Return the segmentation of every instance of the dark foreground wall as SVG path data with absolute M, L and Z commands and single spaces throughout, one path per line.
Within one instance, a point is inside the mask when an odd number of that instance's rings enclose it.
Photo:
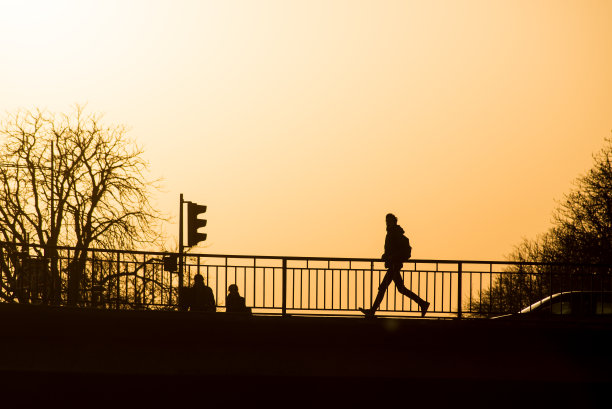
M 12 305 L 1 304 L 0 309 L 0 370 L 2 399 L 15 399 L 25 407 L 51 406 L 116 407 L 204 407 L 208 404 L 246 407 L 368 407 L 383 403 L 402 403 L 399 408 L 420 404 L 430 407 L 510 407 L 600 407 L 602 400 L 612 404 L 612 327 L 608 324 L 557 323 L 366 319 L 359 318 L 251 317 L 195 313 L 106 311 Z

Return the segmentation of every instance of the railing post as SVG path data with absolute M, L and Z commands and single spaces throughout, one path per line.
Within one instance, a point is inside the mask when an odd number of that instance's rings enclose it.
M 460 261 L 458 264 L 458 283 L 457 304 L 457 318 L 460 319 L 462 318 L 462 264 Z
M 370 300 L 369 309 L 370 307 L 371 308 L 373 301 L 373 277 L 374 263 L 372 260 L 370 263 Z M 369 308 L 365 305 L 364 305 L 364 308 Z M 364 303 L 365 304 L 365 300 Z
M 287 259 L 283 257 L 282 262 L 282 316 L 285 317 L 286 315 L 286 305 L 287 283 Z

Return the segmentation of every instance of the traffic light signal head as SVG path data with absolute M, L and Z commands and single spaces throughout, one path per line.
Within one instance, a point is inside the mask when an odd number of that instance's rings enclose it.
M 197 232 L 198 228 L 205 226 L 207 221 L 204 219 L 198 219 L 197 216 L 202 213 L 205 213 L 207 208 L 205 205 L 200 205 L 192 202 L 188 202 L 187 217 L 188 224 L 187 227 L 188 236 L 187 239 L 187 246 L 195 246 L 198 242 L 206 240 L 206 234 Z
M 173 255 L 164 256 L 163 259 L 164 271 L 171 272 L 176 272 L 177 270 L 177 264 L 178 258 L 176 254 L 171 254 Z

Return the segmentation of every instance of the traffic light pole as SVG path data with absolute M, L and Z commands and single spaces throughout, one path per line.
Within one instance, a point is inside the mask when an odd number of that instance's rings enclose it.
M 182 289 L 184 284 L 184 249 L 185 245 L 184 240 L 184 204 L 186 203 L 188 208 L 187 215 L 187 238 L 188 236 L 187 247 L 191 247 L 196 245 L 200 242 L 206 240 L 206 233 L 198 233 L 197 229 L 206 226 L 206 219 L 198 219 L 199 214 L 206 212 L 207 208 L 205 205 L 200 205 L 196 203 L 184 200 L 182 192 L 180 195 L 179 224 L 179 251 L 178 255 L 179 293 Z
M 183 198 L 183 194 L 181 192 L 180 196 L 180 200 L 179 223 L 179 256 L 178 260 L 179 286 L 179 291 L 183 288 L 183 253 L 184 249 L 183 240 L 183 207 L 184 202 Z

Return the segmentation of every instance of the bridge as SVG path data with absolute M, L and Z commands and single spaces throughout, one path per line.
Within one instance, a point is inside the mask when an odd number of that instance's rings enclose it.
M 497 407 L 574 405 L 584 407 L 597 406 L 612 386 L 612 327 L 609 322 L 547 321 L 506 321 L 486 319 L 563 288 L 602 289 L 609 284 L 605 267 L 481 261 L 413 260 L 405 264 L 402 273 L 407 286 L 431 303 L 430 312 L 422 319 L 417 306 L 401 298 L 391 285 L 377 319 L 364 319 L 356 308 L 370 303 L 385 270 L 380 260 L 362 259 L 193 254 L 186 255 L 183 283 L 190 286 L 196 273 L 203 274 L 217 301 L 217 313 L 181 312 L 178 306 L 179 271 L 164 267 L 165 252 L 130 252 L 111 250 L 88 250 L 80 267 L 84 271 L 80 297 L 74 306 L 67 306 L 66 285 L 55 286 L 53 279 L 66 283 L 79 249 L 63 248 L 55 260 L 44 256 L 44 249 L 32 246 L 27 255 L 2 253 L 4 266 L 13 266 L 16 302 L 0 303 L 0 320 L 2 324 L 0 372 L 4 385 L 27 406 L 77 404 L 170 406 L 195 400 L 205 404 L 268 406 L 360 406 L 396 403 L 447 407 L 452 406 Z M 255 314 L 248 316 L 224 313 L 225 294 L 229 284 L 237 284 Z M 515 283 L 522 296 L 491 292 L 492 285 L 506 280 Z M 512 303 L 499 302 L 512 298 Z
M 497 320 L 457 320 L 330 317 L 263 315 L 248 317 L 238 315 L 163 311 L 108 310 L 34 305 L 0 304 L 0 320 L 2 324 L 0 372 L 1 390 L 11 392 L 9 397 L 19 397 L 21 407 L 83 405 L 90 407 L 128 406 L 175 407 L 189 404 L 266 407 L 358 407 L 386 404 L 426 405 L 430 407 L 598 407 L 608 397 L 612 381 L 612 328 L 608 325 L 583 324 L 575 322 L 504 322 Z

